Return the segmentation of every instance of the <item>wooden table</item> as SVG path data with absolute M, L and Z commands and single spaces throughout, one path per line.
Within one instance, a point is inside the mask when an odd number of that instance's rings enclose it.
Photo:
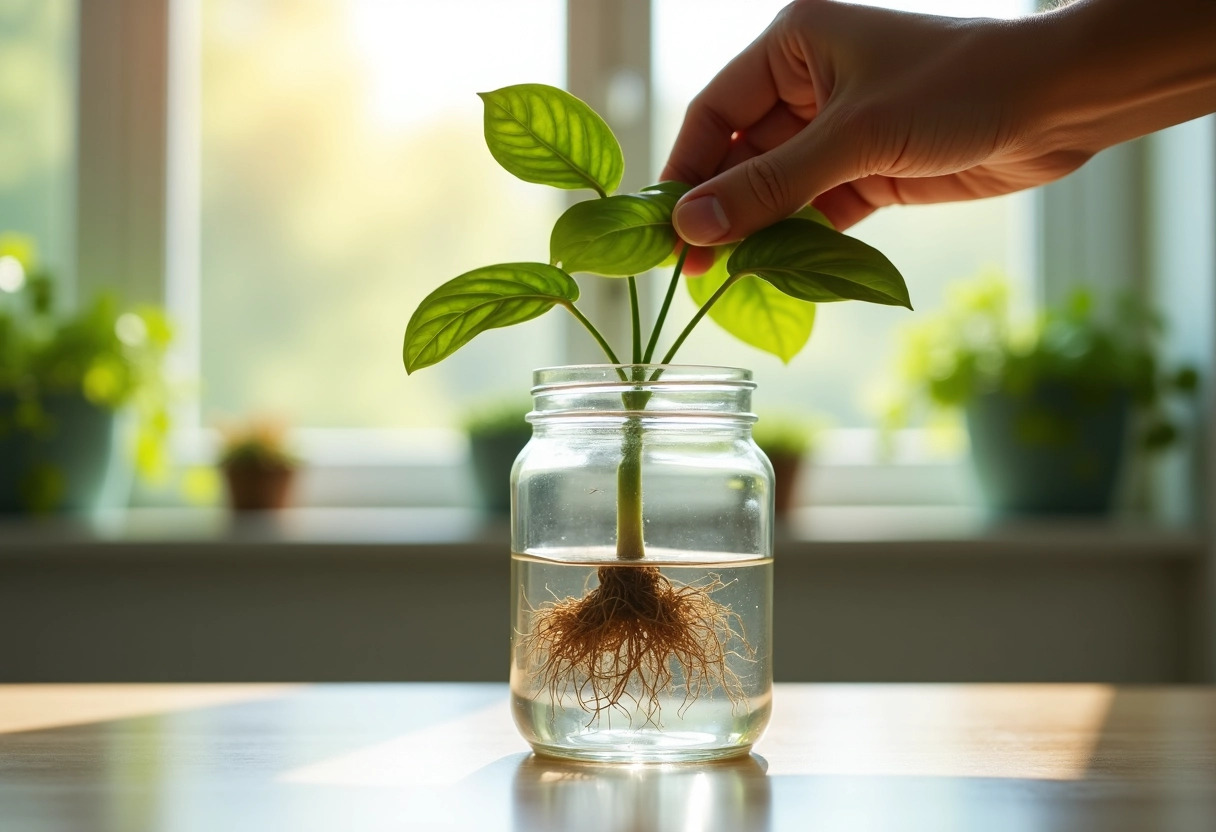
M 656 767 L 578 765 L 533 757 L 513 730 L 503 685 L 0 685 L 0 831 L 68 830 L 72 832 L 346 830 L 788 830 L 1216 830 L 1216 688 L 1116 688 L 1095 685 L 909 686 L 778 685 L 773 724 L 753 755 L 723 764 Z

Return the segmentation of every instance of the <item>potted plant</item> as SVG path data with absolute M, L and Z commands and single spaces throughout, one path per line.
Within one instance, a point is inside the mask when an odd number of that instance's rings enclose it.
M 230 507 L 237 511 L 278 510 L 289 504 L 299 459 L 287 449 L 285 424 L 271 419 L 260 418 L 221 427 L 223 443 L 219 461 L 227 485 Z
M 1018 324 L 1011 320 L 1007 283 L 990 274 L 955 288 L 941 313 L 917 323 L 904 334 L 900 357 L 901 389 L 886 411 L 887 427 L 900 426 L 918 411 L 962 411 L 970 440 L 972 462 L 987 504 L 998 511 L 1018 513 L 1097 513 L 1110 509 L 1130 432 L 1135 435 L 1135 445 L 1150 451 L 1174 442 L 1178 431 L 1166 416 L 1162 400 L 1173 392 L 1192 392 L 1198 381 L 1193 368 L 1162 371 L 1154 347 L 1162 322 L 1141 305 L 1124 298 L 1109 324 L 1098 317 L 1088 292 L 1077 290 L 1062 307 L 1047 310 L 1034 320 Z
M 604 352 L 607 365 L 547 368 L 534 373 L 532 437 L 512 471 L 512 695 L 517 726 L 536 750 L 550 755 L 612 761 L 711 759 L 745 753 L 765 727 L 771 705 L 771 669 L 772 469 L 750 437 L 752 384 L 748 370 L 672 365 L 689 333 L 707 314 L 729 332 L 788 361 L 808 340 L 818 302 L 855 299 L 910 308 L 906 285 L 897 270 L 877 250 L 836 231 L 811 207 L 718 251 L 710 272 L 687 283 L 700 309 L 662 352 L 658 344 L 686 258 L 671 223 L 671 210 L 690 186 L 669 181 L 614 196 L 625 169 L 620 147 L 606 123 L 582 101 L 553 87 L 528 83 L 483 94 L 487 148 L 504 169 L 526 181 L 594 193 L 598 197 L 573 204 L 555 221 L 545 262 L 505 263 L 474 269 L 443 284 L 421 302 L 406 326 L 403 355 L 407 373 L 438 363 L 487 329 L 523 323 L 558 307 L 571 315 Z M 632 340 L 622 358 L 580 309 L 576 272 L 628 282 Z M 662 263 L 674 265 L 654 324 L 643 328 L 637 282 Z
M 816 439 L 821 428 L 814 421 L 790 415 L 773 415 L 765 414 L 758 421 L 753 431 L 754 440 L 769 459 L 774 469 L 775 485 L 775 512 L 778 519 L 786 517 L 795 501 L 798 479 L 804 462 L 813 450 Z
M 129 412 L 134 417 L 129 439 L 137 473 L 157 479 L 165 470 L 170 389 L 164 374 L 164 358 L 173 334 L 163 311 L 147 305 L 124 309 L 112 294 L 102 294 L 73 315 L 57 309 L 53 280 L 37 268 L 32 244 L 22 236 L 0 234 L 0 512 L 80 511 L 95 508 L 111 464 L 116 413 Z
M 505 514 L 510 508 L 509 477 L 512 465 L 532 435 L 532 429 L 525 417 L 530 408 L 526 402 L 510 401 L 480 406 L 469 412 L 464 422 L 464 428 L 469 441 L 471 467 L 481 506 L 490 513 Z

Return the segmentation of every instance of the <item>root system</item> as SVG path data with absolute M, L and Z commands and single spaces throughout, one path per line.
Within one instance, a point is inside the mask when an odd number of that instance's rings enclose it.
M 618 711 L 631 719 L 636 712 L 643 715 L 647 723 L 659 726 L 661 696 L 681 686 L 684 696 L 679 712 L 717 687 L 734 706 L 744 698 L 740 679 L 728 665 L 729 656 L 753 657 L 739 615 L 711 597 L 725 585 L 716 574 L 695 585 L 673 582 L 652 566 L 604 566 L 597 570 L 598 584 L 579 598 L 569 597 L 546 602 L 531 610 L 531 627 L 521 643 L 529 664 L 555 704 L 570 696 L 590 715 L 589 724 L 606 711 Z

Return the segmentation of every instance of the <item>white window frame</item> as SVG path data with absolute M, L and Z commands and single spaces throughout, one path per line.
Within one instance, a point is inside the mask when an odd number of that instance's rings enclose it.
M 177 367 L 196 377 L 199 364 L 198 301 L 199 0 L 110 0 L 106 3 L 80 2 L 79 118 L 76 268 L 82 293 L 101 284 L 118 287 L 126 298 L 164 304 L 179 321 Z M 1150 272 L 1144 201 L 1149 150 L 1141 142 L 1108 150 L 1070 178 L 1039 191 L 1026 226 L 1033 228 L 1030 252 L 1038 301 L 1058 299 L 1075 278 L 1102 285 L 1139 285 Z M 460 504 L 470 490 L 461 472 L 466 447 L 458 432 L 305 430 L 300 437 L 311 472 L 303 500 L 329 504 Z M 568 0 L 567 88 L 607 115 L 629 159 L 651 159 L 651 0 Z M 884 502 L 937 504 L 966 501 L 970 483 L 961 461 L 946 464 L 926 458 L 919 434 L 910 431 L 897 443 L 909 450 L 890 464 L 874 463 L 875 432 L 852 430 L 830 433 L 810 491 L 816 503 Z M 214 438 L 200 423 L 196 405 L 179 411 L 174 445 L 179 457 L 197 463 L 213 460 Z M 587 281 L 584 302 L 624 328 L 626 296 L 619 281 Z M 628 119 L 613 111 L 614 93 L 629 85 L 646 91 L 640 117 Z M 600 361 L 585 337 L 565 321 L 568 362 Z M 644 169 L 634 167 L 625 187 L 646 185 Z M 619 342 L 623 332 L 605 332 Z

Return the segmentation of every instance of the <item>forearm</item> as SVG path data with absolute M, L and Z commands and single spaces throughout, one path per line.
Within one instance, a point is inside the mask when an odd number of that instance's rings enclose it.
M 1036 65 L 1030 72 L 1038 74 L 1033 106 L 1039 126 L 1058 146 L 1093 151 L 1216 111 L 1216 0 L 1083 0 L 1021 21 L 1028 49 L 1024 59 Z

